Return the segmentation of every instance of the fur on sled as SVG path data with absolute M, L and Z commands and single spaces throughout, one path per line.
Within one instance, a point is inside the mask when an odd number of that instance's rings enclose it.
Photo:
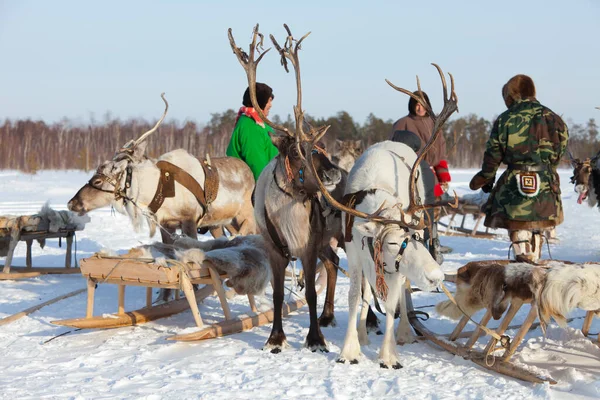
M 137 248 L 130 252 L 127 256 L 132 257 L 154 258 L 159 265 L 165 258 L 176 259 L 184 263 L 190 262 L 199 265 L 211 266 L 219 272 L 228 274 L 229 278 L 225 283 L 240 295 L 255 294 L 262 294 L 271 278 L 271 270 L 269 261 L 262 236 L 258 235 L 245 235 L 229 240 L 225 237 L 212 240 L 200 241 L 186 237 L 179 238 L 171 246 L 158 242 Z
M 538 306 L 538 315 L 544 335 L 547 322 L 552 318 L 561 326 L 566 327 L 566 315 L 575 308 L 589 311 L 600 311 L 600 264 L 574 264 L 552 261 L 544 265 L 535 265 L 524 263 L 514 263 L 504 264 L 493 261 L 470 262 L 458 270 L 455 299 L 463 311 L 470 315 L 484 308 L 490 309 L 494 319 L 500 319 L 504 313 L 512 299 L 517 298 L 526 302 L 530 301 Z M 453 319 L 460 319 L 463 315 L 459 308 L 449 300 L 436 304 L 436 312 Z

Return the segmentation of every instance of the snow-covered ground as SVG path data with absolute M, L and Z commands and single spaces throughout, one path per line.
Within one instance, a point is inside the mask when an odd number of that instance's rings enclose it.
M 208 399 L 315 398 L 363 399 L 380 398 L 443 399 L 493 399 L 600 398 L 600 349 L 580 334 L 584 311 L 573 312 L 570 328 L 564 330 L 552 324 L 545 339 L 539 329 L 529 333 L 514 360 L 532 365 L 560 381 L 556 386 L 528 384 L 489 372 L 424 342 L 399 347 L 403 370 L 381 370 L 377 359 L 382 337 L 373 335 L 358 365 L 345 365 L 336 363 L 346 332 L 348 279 L 340 274 L 336 294 L 337 327 L 324 329 L 330 353 L 312 353 L 302 347 L 309 323 L 307 307 L 302 308 L 283 323 L 291 348 L 277 355 L 261 350 L 270 332 L 269 325 L 231 336 L 198 343 L 178 343 L 165 340 L 170 335 L 195 331 L 192 315 L 188 312 L 141 326 L 99 331 L 78 331 L 53 325 L 49 321 L 85 316 L 85 293 L 44 308 L 7 326 L 0 326 L 0 398 L 74 398 L 204 398 Z M 0 215 L 36 213 L 47 199 L 55 209 L 65 209 L 67 201 L 92 174 L 47 171 L 32 175 L 0 170 Z M 563 170 L 561 174 L 566 221 L 557 229 L 560 243 L 550 247 L 553 258 L 575 261 L 600 261 L 600 212 L 576 203 L 576 197 L 568 180 L 571 171 Z M 85 231 L 77 233 L 77 259 L 85 258 L 104 247 L 121 252 L 152 240 L 146 233 L 134 233 L 128 220 L 107 208 L 93 212 Z M 54 275 L 16 281 L 0 281 L 0 319 L 49 299 L 85 286 L 85 280 L 79 275 Z M 509 244 L 505 232 L 493 240 L 442 236 L 442 243 L 455 251 L 445 256 L 444 269 L 451 272 L 471 260 L 506 258 Z M 431 315 L 428 325 L 438 332 L 451 332 L 452 322 L 438 317 L 431 306 L 444 298 L 441 294 L 415 293 L 415 305 Z M 58 240 L 49 240 L 44 250 L 34 245 L 33 266 L 61 266 L 64 262 L 64 248 L 58 248 Z M 113 285 L 99 285 L 96 296 L 95 315 L 117 311 L 117 288 Z M 476 170 L 453 171 L 452 188 L 460 194 L 467 192 L 470 178 Z M 126 310 L 141 308 L 145 303 L 144 288 L 129 287 L 126 296 Z M 222 316 L 216 300 L 210 297 L 200 306 L 201 313 L 207 322 L 216 321 Z M 237 316 L 249 310 L 242 298 L 235 298 L 232 310 Z M 25 246 L 22 242 L 17 249 L 13 265 L 25 265 Z M 524 307 L 515 320 L 519 324 L 525 317 L 529 307 Z M 257 299 L 263 308 L 269 305 L 269 296 Z M 590 332 L 600 331 L 600 322 L 594 321 Z M 343 267 L 347 266 L 345 256 L 340 252 Z

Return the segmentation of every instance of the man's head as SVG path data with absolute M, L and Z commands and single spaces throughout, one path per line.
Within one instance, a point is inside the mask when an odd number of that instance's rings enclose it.
M 502 95 L 507 107 L 512 106 L 517 101 L 529 98 L 535 98 L 536 94 L 535 86 L 533 80 L 528 75 L 518 74 L 511 78 L 502 88 Z

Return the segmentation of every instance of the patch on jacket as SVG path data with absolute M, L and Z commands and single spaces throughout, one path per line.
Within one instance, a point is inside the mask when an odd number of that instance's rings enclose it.
M 540 185 L 539 186 L 540 179 L 538 174 L 534 172 L 522 172 L 516 174 L 515 177 L 517 181 L 517 186 L 520 194 L 526 197 L 535 197 L 539 193 Z

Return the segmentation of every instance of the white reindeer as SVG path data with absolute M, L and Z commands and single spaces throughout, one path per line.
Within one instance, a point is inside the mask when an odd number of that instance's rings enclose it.
M 164 161 L 184 171 L 206 192 L 206 175 L 200 160 L 181 148 L 164 154 L 157 160 L 148 159 L 145 155 L 147 137 L 156 130 L 166 115 L 168 105 L 163 96 L 166 107 L 164 114 L 155 126 L 136 140 L 132 140 L 116 153 L 113 159 L 100 165 L 92 178 L 77 193 L 68 203 L 69 210 L 84 214 L 95 209 L 111 205 L 119 212 L 129 216 L 137 231 L 146 221 L 150 228 L 150 236 L 153 236 L 158 223 L 162 227 L 161 234 L 164 243 L 170 243 L 172 234 L 179 227 L 186 236 L 197 238 L 197 227 L 218 227 L 227 226 L 230 231 L 242 234 L 253 234 L 256 229 L 251 198 L 254 185 L 254 179 L 250 169 L 243 161 L 233 158 L 213 158 L 210 165 L 217 170 L 219 179 L 217 195 L 209 205 L 200 204 L 194 193 L 175 180 L 173 197 L 165 197 L 153 216 L 147 209 L 157 196 L 161 175 L 160 161 Z M 219 236 L 220 231 L 213 229 L 213 235 Z
M 423 206 L 420 200 L 425 198 L 420 162 L 426 152 L 432 145 L 446 119 L 457 109 L 453 79 L 451 96 L 447 97 L 446 83 L 441 69 L 435 63 L 442 80 L 444 92 L 444 107 L 439 115 L 435 115 L 422 98 L 389 83 L 394 88 L 413 97 L 426 108 L 434 120 L 434 134 L 419 156 L 408 146 L 402 143 L 387 141 L 372 146 L 357 160 L 349 175 L 344 196 L 349 206 L 341 205 L 328 197 L 329 202 L 346 213 L 345 227 L 353 227 L 346 230 L 346 247 L 351 283 L 349 293 L 349 321 L 345 340 L 338 362 L 357 363 L 361 353 L 360 346 L 368 343 L 366 324 L 367 307 L 363 305 L 361 313 L 361 322 L 357 331 L 357 310 L 361 295 L 361 284 L 363 274 L 366 281 L 364 293 L 366 304 L 370 299 L 369 285 L 377 289 L 378 297 L 385 301 L 386 327 L 379 357 L 382 368 L 401 368 L 394 338 L 394 313 L 399 305 L 401 316 L 397 334 L 398 343 L 406 343 L 414 340 L 408 320 L 408 315 L 404 298 L 404 286 L 407 278 L 423 290 L 433 290 L 445 279 L 443 273 L 422 242 L 423 230 L 426 224 L 424 209 L 441 205 L 435 204 Z M 374 241 L 373 257 L 365 241 Z

